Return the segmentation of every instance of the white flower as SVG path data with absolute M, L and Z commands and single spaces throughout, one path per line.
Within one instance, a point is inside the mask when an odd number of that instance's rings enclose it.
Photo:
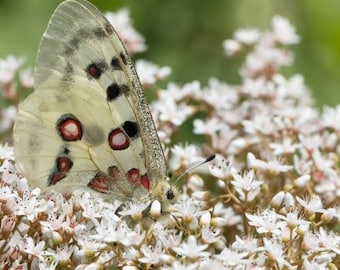
M 234 35 L 234 39 L 242 43 L 249 45 L 257 42 L 259 39 L 261 35 L 260 31 L 257 29 L 240 29 L 236 31 Z
M 223 41 L 223 45 L 224 51 L 227 56 L 231 56 L 235 54 L 241 50 L 241 45 L 238 41 L 230 39 L 228 39 Z
M 128 232 L 127 236 L 129 240 L 133 245 L 137 246 L 141 245 L 141 244 L 145 239 L 146 231 L 142 229 L 142 228 L 139 223 L 138 226 L 137 224 L 133 230 L 128 230 Z
M 178 247 L 182 241 L 182 232 L 178 232 L 175 230 L 171 230 L 167 228 L 164 228 L 160 223 L 156 223 L 154 229 L 153 228 L 153 233 L 157 239 L 159 239 L 162 243 L 162 244 L 166 249 L 176 247 Z
M 21 247 L 22 251 L 27 252 L 25 253 L 31 254 L 38 258 L 43 259 L 42 254 L 45 249 L 45 241 L 39 241 L 37 244 L 36 241 L 34 239 L 28 236 L 23 239 L 24 245 Z
M 86 218 L 90 219 L 94 218 L 98 218 L 101 217 L 100 210 L 99 212 L 94 197 L 91 197 L 90 193 L 86 192 L 85 192 L 82 197 L 79 203 L 83 210 L 82 215 Z
M 308 184 L 306 183 L 309 183 L 311 179 L 311 176 L 309 175 L 303 175 L 294 180 L 294 186 L 301 187 L 299 188 L 304 187 Z
M 340 128 L 340 105 L 338 105 L 334 107 L 334 108 L 326 106 L 323 108 L 322 119 L 322 124 L 323 126 L 332 128 L 339 132 Z
M 320 242 L 321 246 L 321 250 L 328 251 L 332 251 L 339 256 L 340 256 L 340 236 L 335 234 L 333 231 L 329 232 L 326 232 L 321 226 L 317 235 L 318 235 Z
M 228 248 L 224 248 L 220 254 L 216 255 L 214 255 L 215 258 L 223 262 L 224 265 L 232 267 L 227 269 L 233 269 L 232 266 L 233 267 L 244 264 L 247 261 L 245 257 L 248 255 L 248 252 L 243 252 L 236 250 L 235 250 Z M 237 269 L 239 268 L 234 268 Z
M 139 76 L 140 81 L 142 85 L 150 85 L 154 84 L 158 81 L 163 79 L 170 75 L 171 71 L 171 67 L 160 67 L 150 62 L 143 60 L 138 60 L 135 65 L 137 73 Z
M 327 266 L 328 262 L 320 262 L 314 257 L 312 261 L 309 261 L 307 256 L 305 259 L 304 257 L 303 263 L 302 270 L 326 270 L 330 268 L 328 267 Z
M 176 170 L 180 168 L 189 168 L 192 166 L 204 161 L 204 159 L 201 155 L 200 149 L 197 146 L 193 145 L 186 145 L 184 146 L 176 145 L 170 149 L 172 154 L 171 158 L 169 162 L 171 169 L 175 171 Z M 202 169 L 202 167 L 198 169 Z
M 57 266 L 59 262 L 56 258 L 52 258 L 52 260 L 50 257 L 46 257 L 48 258 L 40 259 L 38 265 L 39 265 L 39 269 L 49 270 L 53 270 L 56 269 Z
M 129 53 L 141 52 L 145 51 L 147 47 L 146 48 L 144 37 L 133 28 L 130 16 L 130 11 L 127 9 L 122 9 L 114 13 L 110 12 L 105 12 L 105 16 L 113 26 L 119 34 L 119 35 L 125 43 L 127 49 Z
M 294 44 L 299 42 L 300 38 L 299 37 L 295 32 L 295 29 L 286 18 L 277 15 L 275 16 L 274 16 L 272 21 L 272 25 L 274 32 L 275 37 L 278 41 L 284 45 Z
M 294 210 L 293 212 L 288 212 L 286 216 L 283 216 L 283 221 L 284 219 L 287 223 L 287 225 L 290 229 L 294 229 L 300 226 L 309 226 L 310 222 L 304 220 L 298 210 Z
M 100 222 L 100 223 L 96 220 L 94 218 L 93 222 L 95 223 L 97 233 L 91 236 L 91 238 L 100 242 L 113 243 L 119 243 L 125 246 L 131 245 L 132 244 L 128 235 L 131 231 L 125 222 L 121 221 L 118 217 L 103 216 L 103 217 Z
M 255 226 L 258 233 L 264 233 L 271 232 L 271 233 L 280 235 L 282 232 L 283 227 L 286 226 L 286 222 L 282 221 L 284 217 L 271 210 L 267 209 L 258 215 L 252 215 L 247 213 L 245 214 L 248 219 L 251 226 Z
M 319 239 L 316 234 L 309 230 L 307 230 L 304 232 L 303 239 L 303 247 L 308 250 L 314 251 L 318 251 L 319 249 L 320 240 Z
M 220 119 L 213 117 L 206 120 L 198 119 L 194 119 L 193 126 L 194 124 L 194 128 L 193 132 L 196 134 L 200 134 L 213 135 L 222 129 L 224 126 Z
M 325 171 L 332 168 L 334 165 L 334 161 L 322 155 L 319 149 L 314 149 L 312 156 L 315 163 L 315 166 L 321 171 Z
M 254 200 L 254 199 L 260 191 L 260 187 L 263 182 L 258 180 L 254 178 L 255 174 L 254 170 L 250 170 L 250 171 L 246 173 L 242 176 L 235 171 L 232 172 L 232 173 L 234 180 L 230 182 L 232 184 L 239 195 L 239 198 L 243 201 L 250 201 Z
M 143 202 L 145 203 L 137 201 L 135 202 L 131 202 L 124 204 L 123 210 L 121 211 L 119 211 L 119 215 L 126 216 L 131 216 L 133 220 L 137 222 L 141 220 L 142 216 L 142 212 L 150 205 L 150 202 Z
M 47 209 L 51 208 L 51 203 L 53 202 L 46 202 L 45 200 L 37 198 L 36 196 L 31 196 L 33 195 L 29 191 L 25 191 L 22 200 L 19 201 L 17 205 L 16 211 L 16 215 L 23 216 L 25 216 L 30 222 L 35 221 L 38 216 L 39 213 L 47 211 Z
M 214 176 L 220 178 L 227 178 L 232 175 L 231 174 L 232 168 L 229 161 L 224 157 L 218 154 L 217 154 L 214 160 L 212 161 L 210 167 L 209 165 L 210 173 Z
M 232 207 L 226 207 L 221 203 L 219 202 L 214 205 L 212 223 L 213 223 L 216 218 L 217 217 L 215 216 L 220 217 L 223 219 L 224 223 L 220 224 L 223 226 L 231 226 L 236 225 L 241 222 L 241 218 L 240 215 L 237 214 Z
M 188 117 L 192 115 L 195 111 L 194 107 L 183 102 L 179 103 L 179 104 L 174 101 L 176 100 L 171 99 L 167 98 L 169 99 L 159 100 L 157 101 L 152 104 L 154 114 L 158 115 L 159 120 L 163 122 L 168 122 L 174 125 L 175 126 L 180 126 Z
M 49 211 L 48 216 L 48 221 L 43 221 L 45 220 L 40 221 L 40 223 L 42 226 L 47 228 L 51 230 L 58 230 L 63 227 L 65 216 L 65 215 L 57 213 L 58 212 Z
M 233 242 L 232 247 L 233 250 L 244 251 L 249 252 L 247 253 L 254 252 L 258 247 L 258 243 L 257 239 L 253 238 L 240 238 L 240 236 L 236 235 L 236 240 Z
M 264 244 L 264 249 L 270 256 L 270 258 L 277 261 L 279 268 L 279 269 L 283 269 L 284 266 L 288 267 L 288 269 L 295 269 L 298 267 L 293 267 L 285 258 L 285 248 L 283 244 L 279 241 L 272 239 L 263 238 Z
M 340 206 L 336 206 L 338 207 L 324 209 L 322 212 L 323 213 L 322 218 L 323 220 L 328 221 L 329 221 L 334 218 L 339 222 L 340 220 Z
M 0 143 L 0 160 L 12 160 L 14 159 L 14 154 L 13 147 L 8 145 L 7 143 L 4 144 Z M 4 165 L 5 162 L 0 166 L 0 172 L 3 170 L 1 169 Z M 9 161 L 6 161 L 7 162 Z
M 208 226 L 203 226 L 203 228 L 201 229 L 202 241 L 203 239 L 204 243 L 211 244 L 215 242 L 216 242 L 221 239 L 221 234 L 220 236 L 221 230 L 217 228 L 213 228 Z
M 155 265 L 163 263 L 169 263 L 176 259 L 169 255 L 165 254 L 165 253 L 160 242 L 158 240 L 154 247 L 150 247 L 145 246 L 145 245 L 141 247 L 141 253 L 142 251 L 144 257 L 138 259 L 140 262 Z
M 272 173 L 276 174 L 282 172 L 286 172 L 292 169 L 293 167 L 294 166 L 286 165 L 281 165 L 279 161 L 277 160 L 273 160 L 265 162 L 265 161 L 258 159 L 257 160 L 253 153 L 248 153 L 247 158 L 248 166 L 251 168 L 263 170 L 266 170 Z
M 226 109 L 228 113 L 232 113 L 233 105 L 238 102 L 240 97 L 237 94 L 237 92 L 234 87 L 230 85 L 215 78 L 211 78 L 208 82 L 208 86 L 203 89 L 200 94 L 197 98 L 202 99 L 208 104 L 212 106 L 217 112 L 221 110 L 220 114 L 223 114 L 225 120 L 232 121 L 235 116 L 237 115 L 233 115 L 229 118 L 225 113 Z
M 173 250 L 177 253 L 182 256 L 186 256 L 190 258 L 196 258 L 208 256 L 210 253 L 203 250 L 206 250 L 208 246 L 207 244 L 200 245 L 197 241 L 195 237 L 192 235 L 190 235 L 187 240 L 187 242 L 182 242 L 180 246 L 178 247 L 174 247 Z
M 1 165 L 0 167 L 1 179 L 4 183 L 11 184 L 15 184 L 19 181 L 20 177 L 17 174 L 16 168 L 14 164 L 11 160 L 7 159 L 5 159 Z
M 191 198 L 187 198 L 189 199 L 184 199 L 175 204 L 171 206 L 172 211 L 172 215 L 183 218 L 183 219 L 186 223 L 190 223 L 194 220 L 198 220 L 196 219 L 201 216 L 205 213 L 205 211 L 201 211 L 201 203 Z
M 57 247 L 55 252 L 53 256 L 55 257 L 57 261 L 61 262 L 62 265 L 65 262 L 69 262 L 67 261 L 71 260 L 71 257 L 75 249 L 75 246 L 71 245 L 66 244 L 68 243 L 63 243 L 62 245 Z
M 292 143 L 292 138 L 288 137 L 287 138 L 283 138 L 283 141 L 279 143 L 269 143 L 269 146 L 272 150 L 273 148 L 273 153 L 276 157 L 277 156 L 284 154 L 289 154 L 293 153 L 299 148 L 299 144 Z
M 296 197 L 296 200 L 308 211 L 314 213 L 322 213 L 323 209 L 323 206 L 320 197 L 316 196 L 318 195 L 314 195 L 308 199 L 304 200 L 299 197 Z
M 20 81 L 23 87 L 28 88 L 29 88 L 33 87 L 34 83 L 34 79 L 32 69 L 30 68 L 24 69 L 26 70 L 21 71 L 19 75 Z
M 0 133 L 7 131 L 9 128 L 13 126 L 14 120 L 17 114 L 17 108 L 14 106 L 10 106 L 8 107 L 0 110 Z
M 195 96 L 199 97 L 201 94 L 201 89 L 200 82 L 198 81 L 193 81 L 180 86 L 172 82 L 168 84 L 166 89 L 164 90 L 159 91 L 159 99 L 161 100 L 165 100 L 169 98 L 174 100 L 176 101 L 180 101 L 187 97 L 191 97 Z
M 0 59 L 0 84 L 6 84 L 12 81 L 15 73 L 18 69 L 25 61 L 23 57 L 16 57 L 12 55 L 8 55 L 6 59 Z
M 301 175 L 306 175 L 310 174 L 312 169 L 313 163 L 313 161 L 303 157 L 300 158 L 298 155 L 294 155 L 293 159 L 294 161 L 294 169 Z

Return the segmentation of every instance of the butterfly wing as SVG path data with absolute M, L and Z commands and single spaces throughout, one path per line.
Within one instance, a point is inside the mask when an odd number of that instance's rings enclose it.
M 14 130 L 14 140 L 15 154 L 19 168 L 34 186 L 52 187 L 63 191 L 89 187 L 106 195 L 120 199 L 128 197 L 143 197 L 156 185 L 158 180 L 165 178 L 166 172 L 165 158 L 152 119 L 150 111 L 134 67 L 122 43 L 114 29 L 101 13 L 89 2 L 82 0 L 67 0 L 58 6 L 51 19 L 47 29 L 43 36 L 37 58 L 35 73 L 35 91 L 23 103 L 20 107 Z

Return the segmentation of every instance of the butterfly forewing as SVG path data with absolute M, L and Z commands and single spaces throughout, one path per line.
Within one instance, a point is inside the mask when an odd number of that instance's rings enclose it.
M 68 0 L 59 5 L 52 17 L 40 45 L 35 71 L 35 92 L 23 102 L 20 108 L 14 131 L 15 151 L 17 162 L 24 174 L 34 185 L 44 187 L 54 186 L 60 189 L 88 187 L 112 197 L 116 196 L 120 199 L 127 197 L 141 197 L 147 195 L 159 180 L 164 180 L 166 172 L 165 159 L 150 112 L 133 65 L 121 41 L 111 25 L 93 5 L 83 0 Z

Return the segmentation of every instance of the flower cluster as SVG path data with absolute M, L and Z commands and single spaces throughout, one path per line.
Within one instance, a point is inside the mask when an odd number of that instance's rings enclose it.
M 0 102 L 1 107 L 0 110 L 0 141 L 7 140 L 10 135 L 14 120 L 17 113 L 17 107 L 19 99 L 23 92 L 27 90 L 32 88 L 33 84 L 33 80 L 32 69 L 28 68 L 22 70 L 21 68 L 25 61 L 23 57 L 16 57 L 12 55 L 8 55 L 6 59 L 0 59 L 0 97 L 3 97 L 3 101 Z
M 312 99 L 300 74 L 287 78 L 280 73 L 280 67 L 293 64 L 293 57 L 287 46 L 300 41 L 294 29 L 285 18 L 274 16 L 270 30 L 263 32 L 258 29 L 243 29 L 236 32 L 233 39 L 224 41 L 225 52 L 229 57 L 245 51 L 245 61 L 240 71 L 241 81 L 240 85 L 231 85 L 213 78 L 203 87 L 196 81 L 180 86 L 170 82 L 165 90 L 157 89 L 158 98 L 151 107 L 160 138 L 165 147 L 176 144 L 166 152 L 175 179 L 185 170 L 189 170 L 181 179 L 177 202 L 166 207 L 157 201 L 135 202 L 103 201 L 94 194 L 80 191 L 67 198 L 57 193 L 40 194 L 40 188 L 32 189 L 16 169 L 12 147 L 6 144 L 0 144 L 0 269 L 112 269 L 116 267 L 126 270 L 143 269 L 336 269 L 340 262 L 340 238 L 339 233 L 340 209 L 338 205 L 340 196 L 340 105 L 334 108 L 326 107 L 320 114 L 312 105 Z M 160 68 L 148 62 L 141 62 L 136 65 L 145 88 L 156 89 L 156 82 L 170 74 L 170 68 Z M 180 143 L 179 128 L 189 119 L 193 119 L 193 132 L 201 143 Z M 135 52 L 145 49 L 143 39 L 130 29 L 133 46 L 128 50 Z M 124 11 L 119 13 L 117 19 L 123 27 L 129 22 L 128 13 Z M 212 154 L 216 154 L 215 159 L 193 170 L 192 166 L 202 162 Z M 7 71 L 12 73 L 11 79 L 1 85 L 16 86 L 10 64 Z M 7 68 L 0 67 L 0 80 L 3 72 Z

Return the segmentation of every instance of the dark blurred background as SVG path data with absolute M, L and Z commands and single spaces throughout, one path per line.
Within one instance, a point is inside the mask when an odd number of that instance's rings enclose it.
M 148 49 L 145 53 L 139 54 L 135 57 L 146 59 L 160 65 L 169 65 L 173 71 L 170 80 L 179 83 L 183 83 L 195 80 L 200 80 L 204 86 L 208 78 L 216 77 L 229 83 L 235 84 L 239 82 L 238 70 L 242 59 L 230 59 L 224 56 L 222 45 L 222 41 L 231 37 L 235 30 L 241 28 L 255 28 L 266 29 L 270 27 L 272 17 L 277 14 L 288 18 L 295 27 L 301 38 L 301 43 L 291 47 L 296 56 L 296 61 L 293 67 L 283 69 L 283 73 L 287 75 L 298 73 L 302 74 L 305 78 L 306 83 L 311 90 L 318 106 L 327 105 L 336 105 L 340 103 L 340 0 L 286 0 L 282 1 L 266 0 L 215 0 L 211 1 L 197 0 L 175 0 L 169 1 L 163 0 L 91 0 L 101 11 L 115 11 L 122 7 L 128 7 L 136 29 L 146 38 Z M 53 11 L 61 0 L 0 0 L 0 58 L 4 58 L 9 54 L 27 57 L 27 66 L 33 66 L 40 39 L 43 32 Z

